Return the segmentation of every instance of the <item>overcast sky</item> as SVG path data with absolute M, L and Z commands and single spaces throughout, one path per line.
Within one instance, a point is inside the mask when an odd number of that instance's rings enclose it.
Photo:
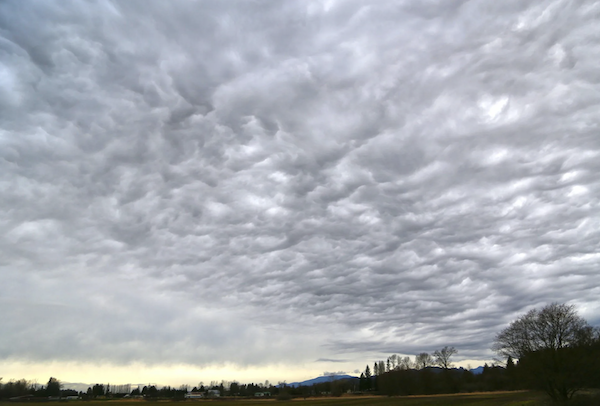
M 392 354 L 411 355 L 453 345 L 459 351 L 454 360 L 476 364 L 494 358 L 490 348 L 496 333 L 525 311 L 554 302 L 572 303 L 591 324 L 600 325 L 600 5 L 595 1 L 302 1 L 33 1 L 11 0 L 0 2 L 0 289 L 0 377 L 46 380 L 51 375 L 66 381 L 176 384 L 225 379 L 249 382 L 307 379 L 331 370 L 352 373 Z

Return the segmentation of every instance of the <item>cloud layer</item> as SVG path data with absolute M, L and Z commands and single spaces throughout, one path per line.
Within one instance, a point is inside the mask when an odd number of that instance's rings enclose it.
M 379 354 L 414 354 L 452 344 L 464 359 L 489 359 L 492 338 L 504 325 L 529 308 L 556 301 L 574 303 L 591 323 L 600 325 L 600 181 L 600 83 L 599 7 L 594 1 L 490 2 L 481 1 L 371 2 L 355 1 L 203 2 L 34 2 L 8 1 L 0 5 L 0 281 L 2 285 L 0 358 L 16 360 L 168 363 L 257 365 L 311 362 L 321 372 L 324 361 L 355 360 L 360 364 Z

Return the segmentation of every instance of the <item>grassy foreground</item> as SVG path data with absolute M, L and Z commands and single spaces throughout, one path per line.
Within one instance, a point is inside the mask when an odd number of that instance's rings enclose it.
M 274 399 L 245 399 L 231 400 L 227 399 L 209 400 L 190 400 L 181 402 L 163 401 L 126 400 L 70 401 L 73 406 L 163 406 L 167 403 L 174 403 L 183 406 L 265 406 L 265 404 L 278 405 L 293 404 L 297 406 L 301 403 L 305 403 L 309 406 L 365 406 L 369 405 L 380 406 L 456 406 L 460 405 L 477 406 L 541 406 L 545 404 L 543 395 L 532 392 L 487 392 L 484 393 L 425 396 L 391 397 L 377 396 L 346 396 L 338 398 L 318 398 L 296 399 L 289 401 L 278 401 Z M 0 406 L 39 406 L 50 403 L 65 405 L 61 402 L 21 402 L 17 403 L 9 402 L 0 402 Z

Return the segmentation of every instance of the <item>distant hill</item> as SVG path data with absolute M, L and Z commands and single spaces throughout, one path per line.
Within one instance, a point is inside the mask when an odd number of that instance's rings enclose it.
M 479 367 L 472 369 L 470 369 L 470 373 L 471 372 L 476 375 L 481 374 L 483 372 L 484 368 L 483 366 L 479 366 Z
M 327 375 L 300 382 L 294 382 L 285 385 L 292 387 L 307 386 L 311 386 L 314 384 L 344 379 L 358 379 L 360 378 L 348 375 Z M 476 375 L 481 374 L 484 368 L 483 366 L 478 366 L 480 367 L 468 370 Z M 442 371 L 442 369 L 438 367 L 429 367 L 430 370 L 435 373 L 438 373 Z
M 327 376 L 322 376 L 308 380 L 300 382 L 294 382 L 285 385 L 292 387 L 307 386 L 311 386 L 314 384 L 322 383 L 332 381 L 344 379 L 359 379 L 353 376 L 347 375 L 325 375 Z

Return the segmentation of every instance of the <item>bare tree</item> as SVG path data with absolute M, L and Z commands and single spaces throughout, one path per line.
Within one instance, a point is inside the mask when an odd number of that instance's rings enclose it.
M 531 385 L 544 390 L 555 402 L 563 402 L 571 398 L 586 383 L 585 369 L 589 362 L 589 350 L 591 343 L 595 341 L 594 330 L 577 313 L 574 306 L 570 305 L 553 303 L 539 310 L 535 309 L 530 311 L 513 322 L 496 336 L 492 349 L 501 356 L 514 358 L 519 360 L 519 368 Z
M 452 356 L 459 352 L 453 347 L 446 346 L 440 350 L 436 350 L 433 355 L 435 359 L 435 363 L 439 366 L 444 369 L 448 369 L 452 367 L 452 364 L 450 360 Z
M 429 354 L 425 352 L 417 355 L 416 354 L 415 361 L 415 368 L 418 369 L 423 369 L 427 367 L 434 365 L 434 361 L 430 354 Z
M 584 319 L 578 315 L 573 305 L 553 303 L 539 310 L 535 309 L 531 310 L 523 316 L 513 322 L 498 334 L 492 347 L 494 351 L 506 358 L 510 356 L 515 359 L 519 359 L 524 355 L 534 351 L 550 349 L 555 350 L 592 340 L 593 330 Z
M 398 362 L 397 369 L 402 370 L 406 370 L 411 369 L 414 365 L 410 358 L 411 357 L 406 356 L 402 358 L 398 357 Z

